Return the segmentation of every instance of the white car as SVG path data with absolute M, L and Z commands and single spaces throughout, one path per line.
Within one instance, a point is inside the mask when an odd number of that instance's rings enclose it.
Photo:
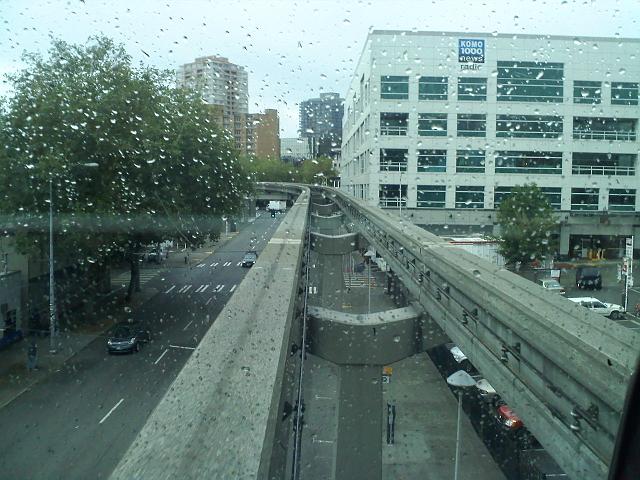
M 564 288 L 560 284 L 557 280 L 550 278 L 545 278 L 543 279 L 539 279 L 537 283 L 544 288 L 549 291 L 563 295 L 566 293 Z
M 594 297 L 576 297 L 567 299 L 581 305 L 596 313 L 606 316 L 613 319 L 617 319 L 621 318 L 625 312 L 624 307 L 616 304 L 603 302 Z

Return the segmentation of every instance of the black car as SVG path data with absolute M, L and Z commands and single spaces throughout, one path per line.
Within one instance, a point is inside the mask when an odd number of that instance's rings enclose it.
M 112 331 L 109 336 L 107 342 L 107 348 L 109 353 L 122 353 L 135 352 L 139 351 L 143 344 L 150 341 L 151 338 L 150 333 L 142 324 L 134 322 L 128 323 L 118 324 Z
M 579 266 L 576 270 L 576 287 L 584 289 L 588 288 L 600 290 L 602 287 L 602 281 L 601 272 L 599 268 L 591 266 Z
M 257 260 L 257 252 L 253 251 L 248 251 L 243 258 L 242 263 L 242 267 L 250 267 L 254 265 Z

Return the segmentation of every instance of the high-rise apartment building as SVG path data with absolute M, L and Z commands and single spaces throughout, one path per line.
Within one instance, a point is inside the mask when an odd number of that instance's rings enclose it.
M 516 186 L 536 182 L 559 214 L 559 254 L 573 254 L 599 244 L 614 253 L 622 251 L 625 237 L 640 235 L 637 218 L 640 207 L 638 163 L 638 142 L 640 63 L 640 39 L 587 38 L 523 35 L 497 35 L 480 33 L 373 31 L 368 37 L 346 96 L 343 124 L 341 166 L 341 188 L 372 205 L 394 209 L 413 222 L 438 233 L 493 232 L 496 209 Z
M 279 115 L 276 109 L 265 109 L 265 113 L 256 113 L 248 114 L 247 121 L 247 153 L 258 158 L 267 158 L 280 159 Z
M 312 158 L 307 140 L 302 138 L 281 138 L 281 160 L 288 163 L 297 164 Z
M 184 64 L 178 68 L 176 81 L 179 86 L 188 86 L 193 87 L 201 91 L 203 100 L 213 106 L 214 114 L 221 122 L 221 126 L 232 134 L 236 146 L 242 153 L 246 152 L 247 145 L 248 85 L 248 76 L 244 67 L 232 63 L 225 57 L 208 56 L 196 58 L 192 63 Z
M 307 140 L 312 157 L 323 156 L 334 156 L 335 152 L 339 151 L 341 143 L 343 108 L 344 100 L 336 93 L 321 93 L 320 97 L 302 101 L 299 108 L 299 118 L 300 136 Z

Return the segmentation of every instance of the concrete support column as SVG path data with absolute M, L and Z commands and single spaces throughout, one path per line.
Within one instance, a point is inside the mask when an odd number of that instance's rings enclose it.
M 566 255 L 570 253 L 569 250 L 570 244 L 569 239 L 570 241 L 570 226 L 566 224 L 560 224 L 560 231 L 559 254 L 562 255 Z
M 381 480 L 382 450 L 381 434 L 382 430 L 382 393 L 381 366 L 351 365 L 340 366 L 338 418 L 338 432 L 337 439 L 335 480 Z

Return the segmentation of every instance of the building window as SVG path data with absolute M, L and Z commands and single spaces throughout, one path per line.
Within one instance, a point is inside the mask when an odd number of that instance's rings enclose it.
M 383 208 L 397 208 L 401 205 L 405 208 L 406 202 L 407 185 L 391 184 L 380 184 L 379 189 L 379 206 Z
M 458 100 L 471 101 L 486 101 L 487 85 L 487 78 L 470 78 L 460 77 L 458 80 Z
M 590 104 L 601 104 L 601 95 L 602 91 L 601 86 L 601 82 L 595 81 L 574 81 L 573 94 L 573 103 Z
M 417 185 L 417 208 L 445 208 L 446 190 L 446 186 L 442 185 Z
M 472 209 L 484 208 L 484 186 L 456 186 L 455 208 L 474 208 Z
M 448 77 L 420 77 L 419 82 L 419 100 L 447 100 L 448 92 Z
M 418 135 L 423 136 L 447 136 L 447 114 L 426 113 L 424 114 L 419 114 L 418 121 Z
M 390 136 L 406 136 L 408 128 L 408 113 L 400 113 L 380 112 L 380 127 L 381 135 Z
M 561 187 L 539 187 L 548 200 L 552 209 L 557 210 L 561 210 Z
M 635 175 L 636 154 L 598 153 L 574 152 L 572 155 L 572 174 L 593 175 L 606 175 L 629 176 Z
M 611 105 L 638 105 L 638 83 L 622 82 L 611 82 Z
M 563 129 L 563 117 L 558 116 L 520 115 L 497 115 L 496 124 L 496 137 L 529 138 L 558 138 L 562 135 Z
M 563 99 L 563 83 L 564 67 L 563 63 L 498 61 L 497 101 L 504 101 L 561 103 Z
M 561 187 L 541 187 L 540 189 L 547 198 L 552 209 L 557 210 L 561 209 Z M 494 207 L 497 209 L 504 200 L 511 194 L 514 187 L 510 186 L 504 186 L 502 187 L 496 187 L 494 193 Z
M 456 173 L 485 173 L 485 150 L 457 150 L 456 159 Z
M 636 141 L 636 119 L 614 118 L 592 117 L 573 117 L 573 139 L 603 140 Z
M 598 210 L 598 203 L 599 189 L 585 188 L 572 188 L 571 193 L 571 210 L 583 210 L 594 211 Z
M 497 151 L 495 162 L 495 173 L 510 173 L 535 175 L 540 174 L 562 174 L 562 152 L 515 151 Z
M 380 171 L 391 171 L 402 172 L 407 171 L 408 149 L 380 149 Z
M 381 99 L 408 99 L 409 97 L 408 93 L 409 89 L 409 76 L 381 76 Z
M 486 114 L 457 114 L 457 137 L 486 137 Z
M 635 211 L 636 195 L 636 189 L 609 189 L 609 210 L 614 211 Z
M 503 186 L 499 187 L 495 187 L 494 194 L 494 208 L 499 209 L 500 205 L 506 198 L 510 196 L 514 187 L 512 186 Z
M 424 149 L 422 150 L 418 150 L 417 167 L 417 172 L 446 172 L 446 150 L 430 150 Z

